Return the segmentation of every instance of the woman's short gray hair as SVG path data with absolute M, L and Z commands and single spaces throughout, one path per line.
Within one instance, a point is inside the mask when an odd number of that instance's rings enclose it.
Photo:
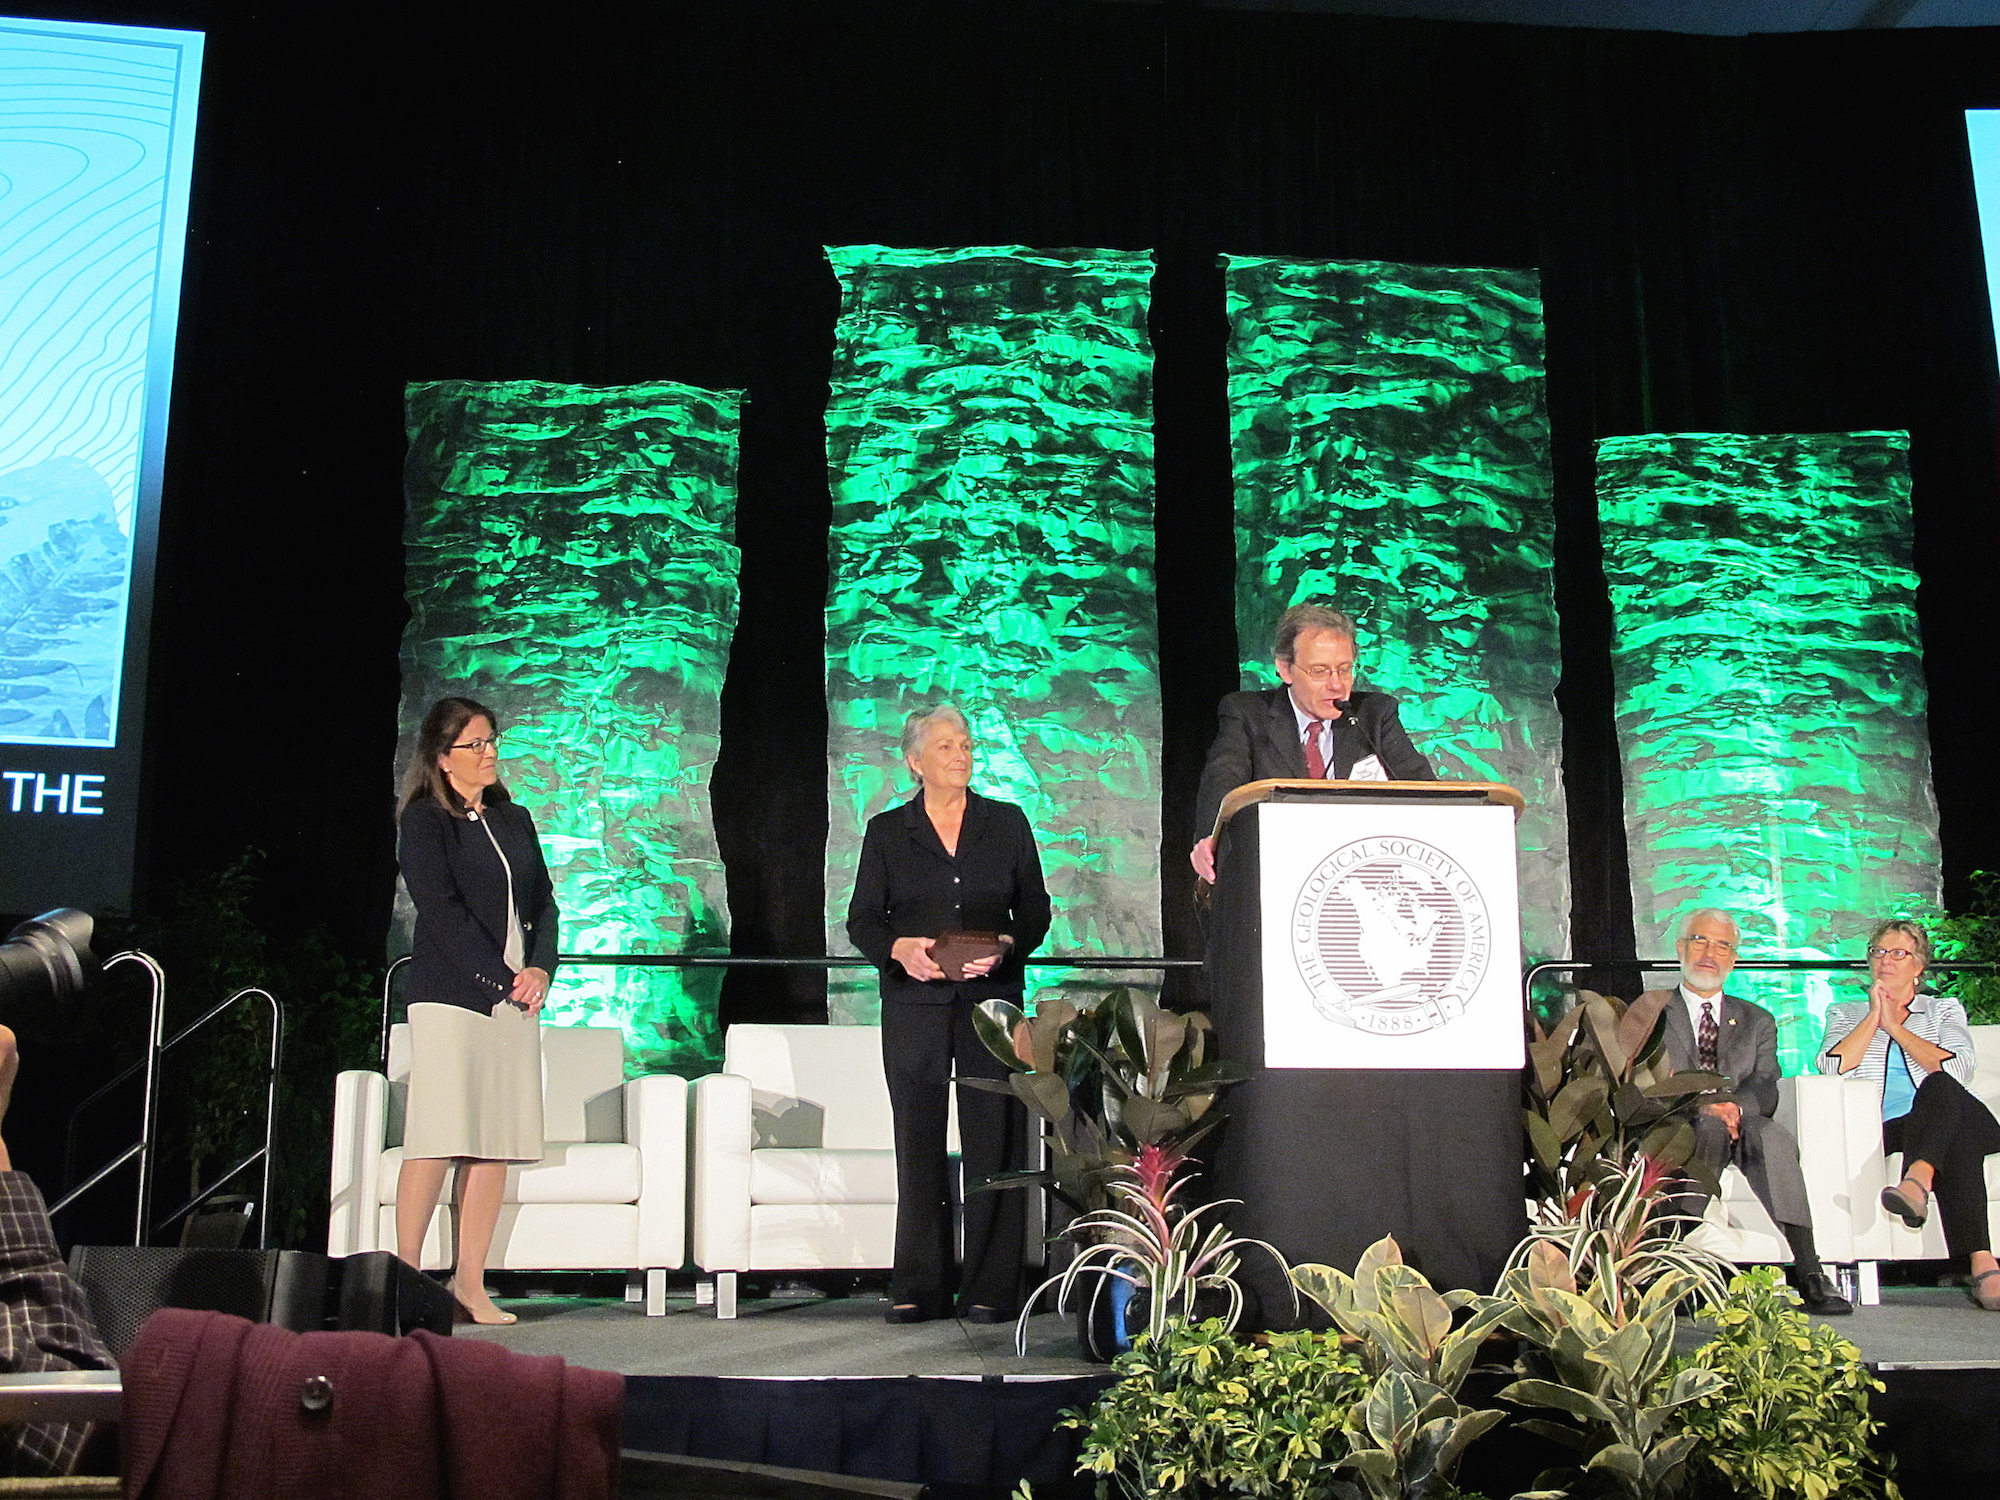
M 1871 950 L 1879 945 L 1882 938 L 1892 932 L 1901 933 L 1908 938 L 1919 962 L 1928 968 L 1932 958 L 1932 945 L 1928 935 L 1921 926 L 1907 919 L 1894 918 L 1877 923 L 1868 936 L 1867 948 Z
M 912 713 L 907 717 L 901 736 L 902 753 L 906 760 L 918 755 L 929 737 L 933 726 L 940 723 L 949 724 L 970 738 L 970 727 L 965 715 L 951 703 L 941 703 Z

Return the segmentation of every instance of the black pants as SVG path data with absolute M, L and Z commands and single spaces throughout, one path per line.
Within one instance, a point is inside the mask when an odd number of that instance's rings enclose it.
M 946 1312 L 954 1286 L 949 1171 L 945 1140 L 951 1077 L 1005 1078 L 1007 1070 L 980 1041 L 972 1023 L 972 1004 L 959 999 L 941 1005 L 884 1000 L 880 1019 L 884 1062 L 894 1121 L 898 1197 L 891 1303 L 920 1306 L 935 1315 Z M 963 1217 L 964 1268 L 955 1280 L 960 1312 L 979 1305 L 1012 1315 L 1020 1303 L 1028 1188 L 1009 1188 L 966 1193 Z M 961 1159 L 968 1190 L 984 1176 L 1027 1164 L 1028 1124 L 1025 1108 L 1009 1097 L 961 1085 L 958 1090 Z
M 1915 1161 L 1929 1162 L 1934 1169 L 1933 1193 L 1950 1256 L 1958 1258 L 1991 1248 L 1984 1162 L 1985 1155 L 2000 1150 L 2000 1125 L 1979 1099 L 1943 1070 L 1930 1073 L 1917 1090 L 1909 1113 L 1883 1123 L 1884 1150 L 1902 1152 L 1906 1170 Z

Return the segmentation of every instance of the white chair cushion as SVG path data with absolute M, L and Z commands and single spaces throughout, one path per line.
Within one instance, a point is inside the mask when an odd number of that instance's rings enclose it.
M 783 1148 L 877 1149 L 893 1142 L 893 1128 L 878 1027 L 830 1025 L 794 1026 L 739 1024 L 726 1029 L 723 1073 L 749 1078 L 753 1091 L 754 1143 L 760 1147 Z
M 573 1204 L 631 1204 L 639 1200 L 642 1182 L 642 1166 L 639 1148 L 625 1143 L 549 1143 L 543 1161 L 509 1168 L 504 1201 L 508 1203 Z M 400 1147 L 383 1151 L 379 1194 L 381 1203 L 393 1203 L 402 1159 Z
M 750 1153 L 750 1201 L 754 1204 L 893 1204 L 897 1200 L 894 1151 L 877 1150 L 764 1149 Z

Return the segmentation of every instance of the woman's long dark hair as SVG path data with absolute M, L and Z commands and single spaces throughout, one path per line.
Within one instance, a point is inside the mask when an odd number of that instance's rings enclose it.
M 468 803 L 452 786 L 439 763 L 474 718 L 485 717 L 497 737 L 501 727 L 498 715 L 491 709 L 471 698 L 453 696 L 442 698 L 430 707 L 420 727 L 412 758 L 405 771 L 397 814 L 427 796 L 452 813 L 465 812 Z M 485 798 L 499 803 L 512 799 L 498 780 L 483 793 Z

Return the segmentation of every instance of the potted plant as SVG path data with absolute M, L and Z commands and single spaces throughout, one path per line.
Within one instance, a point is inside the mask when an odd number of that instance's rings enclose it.
M 1160 1340 L 1143 1335 L 1112 1367 L 1117 1378 L 1085 1412 L 1065 1411 L 1062 1425 L 1085 1432 L 1076 1472 L 1096 1475 L 1099 1498 L 1115 1492 L 1135 1500 L 1166 1494 L 1228 1494 L 1271 1500 L 1331 1494 L 1349 1447 L 1344 1421 L 1369 1384 L 1361 1363 L 1336 1333 L 1291 1332 L 1238 1341 L 1217 1319 L 1174 1323 Z
M 1724 1298 L 1701 1315 L 1712 1336 L 1687 1358 L 1686 1365 L 1716 1373 L 1725 1383 L 1718 1389 L 1679 1408 L 1679 1425 L 1695 1439 L 1688 1464 L 1686 1493 L 1694 1500 L 1777 1500 L 1801 1494 L 1828 1500 L 1901 1500 L 1887 1458 L 1870 1444 L 1882 1425 L 1869 1418 L 1869 1396 L 1884 1389 L 1863 1363 L 1859 1349 L 1827 1326 L 1810 1319 L 1776 1267 L 1762 1266 L 1741 1272 L 1730 1283 Z
M 1352 1276 L 1321 1264 L 1300 1265 L 1291 1272 L 1297 1288 L 1322 1307 L 1342 1333 L 1370 1379 L 1343 1421 L 1349 1450 L 1336 1466 L 1355 1478 L 1332 1483 L 1331 1495 L 1375 1500 L 1454 1495 L 1456 1467 L 1470 1443 L 1505 1418 L 1498 1408 L 1477 1409 L 1460 1404 L 1458 1394 L 1482 1344 L 1510 1310 L 1503 1300 L 1460 1289 L 1439 1294 L 1420 1272 L 1404 1263 L 1396 1240 L 1387 1236 L 1366 1251 Z
M 1025 1349 L 1026 1319 L 1044 1292 L 1054 1289 L 1059 1310 L 1077 1304 L 1086 1354 L 1103 1359 L 1116 1352 L 1118 1330 L 1101 1328 L 1096 1313 L 1123 1305 L 1125 1293 L 1145 1293 L 1147 1324 L 1158 1337 L 1174 1313 L 1191 1316 L 1199 1292 L 1217 1292 L 1225 1325 L 1234 1327 L 1243 1301 L 1234 1281 L 1238 1250 L 1252 1243 L 1276 1257 L 1270 1246 L 1231 1238 L 1215 1219 L 1228 1201 L 1190 1208 L 1183 1191 L 1194 1176 L 1190 1151 L 1222 1118 L 1215 1102 L 1222 1088 L 1249 1075 L 1246 1068 L 1211 1057 L 1209 1020 L 1166 1010 L 1144 995 L 1120 989 L 1085 1010 L 1060 999 L 1041 1003 L 1032 1018 L 1007 1001 L 989 1000 L 976 1007 L 975 1022 L 986 1045 L 1011 1070 L 1006 1080 L 966 1080 L 977 1086 L 1014 1094 L 1042 1123 L 1049 1161 L 1047 1168 L 997 1175 L 978 1189 L 1044 1185 L 1078 1215 L 1061 1234 L 1086 1246 L 1070 1264 L 1039 1286 L 1023 1306 L 1016 1346 Z
M 1515 1251 L 1501 1279 L 1499 1324 L 1524 1339 L 1517 1379 L 1499 1392 L 1501 1398 L 1556 1413 L 1522 1425 L 1575 1451 L 1576 1467 L 1541 1475 L 1538 1489 L 1574 1483 L 1595 1484 L 1641 1500 L 1673 1493 L 1697 1439 L 1679 1426 L 1679 1409 L 1721 1390 L 1723 1378 L 1710 1369 L 1677 1364 L 1673 1356 L 1676 1310 L 1687 1298 L 1706 1305 L 1722 1298 L 1728 1263 L 1676 1238 L 1655 1210 L 1663 1169 L 1643 1156 L 1621 1167 L 1602 1166 L 1596 1183 L 1581 1188 L 1564 1213 L 1543 1218 Z
M 1693 1161 L 1693 1119 L 1703 1093 L 1728 1086 L 1721 1076 L 1703 1072 L 1671 1073 L 1657 1025 L 1666 997 L 1630 1004 L 1584 990 L 1573 1007 L 1546 1031 L 1531 1018 L 1525 1085 L 1524 1124 L 1528 1135 L 1530 1191 L 1545 1202 L 1568 1204 L 1585 1188 L 1617 1176 L 1638 1157 L 1701 1180 L 1712 1192 L 1718 1189 L 1699 1162 Z

